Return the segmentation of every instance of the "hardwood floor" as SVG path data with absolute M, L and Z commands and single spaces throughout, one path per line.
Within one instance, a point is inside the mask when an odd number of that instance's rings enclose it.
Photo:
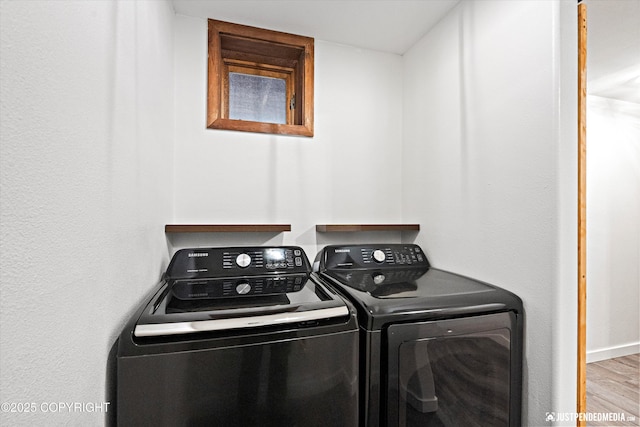
M 595 420 L 586 422 L 588 426 L 640 426 L 640 395 L 639 388 L 640 366 L 640 354 L 626 356 L 587 364 L 587 412 L 591 414 L 607 414 L 612 413 L 616 414 L 623 413 L 626 421 L 605 421 Z

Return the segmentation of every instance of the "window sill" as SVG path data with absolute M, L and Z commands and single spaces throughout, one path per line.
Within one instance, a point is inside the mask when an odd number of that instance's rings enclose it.
M 261 133 L 304 136 L 309 137 L 313 136 L 313 129 L 309 127 L 300 125 L 294 125 L 267 123 L 228 119 L 220 118 L 213 121 L 208 127 L 214 129 L 220 129 L 238 131 Z

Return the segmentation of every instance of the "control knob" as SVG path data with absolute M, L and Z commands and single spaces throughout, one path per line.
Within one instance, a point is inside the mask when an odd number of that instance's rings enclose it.
M 373 258 L 376 262 L 381 263 L 385 261 L 386 257 L 385 253 L 381 250 L 377 249 L 379 250 L 375 250 L 372 255 Z
M 375 285 L 380 285 L 384 282 L 386 278 L 384 274 L 380 273 L 377 273 L 372 276 Z
M 239 267 L 244 268 L 248 267 L 250 265 L 251 261 L 251 257 L 248 255 L 244 253 L 242 253 L 236 257 L 236 263 Z
M 247 282 L 240 282 L 236 287 L 236 292 L 241 295 L 244 295 L 250 292 L 251 288 L 251 285 Z

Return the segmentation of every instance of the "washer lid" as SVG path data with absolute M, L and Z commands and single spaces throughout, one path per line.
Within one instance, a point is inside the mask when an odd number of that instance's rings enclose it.
M 263 327 L 280 327 L 286 325 L 325 321 L 331 322 L 342 321 L 350 316 L 350 310 L 339 296 L 304 275 L 282 275 L 263 277 L 245 277 L 203 280 L 170 280 L 147 305 L 134 328 L 134 337 L 168 336 L 204 332 L 223 331 Z M 263 289 L 257 291 L 260 285 Z
M 422 320 L 489 312 L 512 310 L 521 311 L 522 307 L 520 299 L 510 292 L 483 282 L 448 272 L 432 268 L 381 268 L 365 270 L 331 270 L 323 272 L 321 276 L 344 293 L 357 307 L 360 324 L 370 329 L 380 329 L 383 325 L 393 322 L 413 320 Z

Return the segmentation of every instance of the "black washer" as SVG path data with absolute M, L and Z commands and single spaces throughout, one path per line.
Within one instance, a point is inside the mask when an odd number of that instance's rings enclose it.
M 358 422 L 358 330 L 355 308 L 334 291 L 310 276 L 310 265 L 301 247 L 282 246 L 278 247 L 241 247 L 184 249 L 175 253 L 161 282 L 131 318 L 119 337 L 116 359 L 116 396 L 117 424 L 123 426 L 213 426 L 320 426 L 333 425 L 356 426 Z

